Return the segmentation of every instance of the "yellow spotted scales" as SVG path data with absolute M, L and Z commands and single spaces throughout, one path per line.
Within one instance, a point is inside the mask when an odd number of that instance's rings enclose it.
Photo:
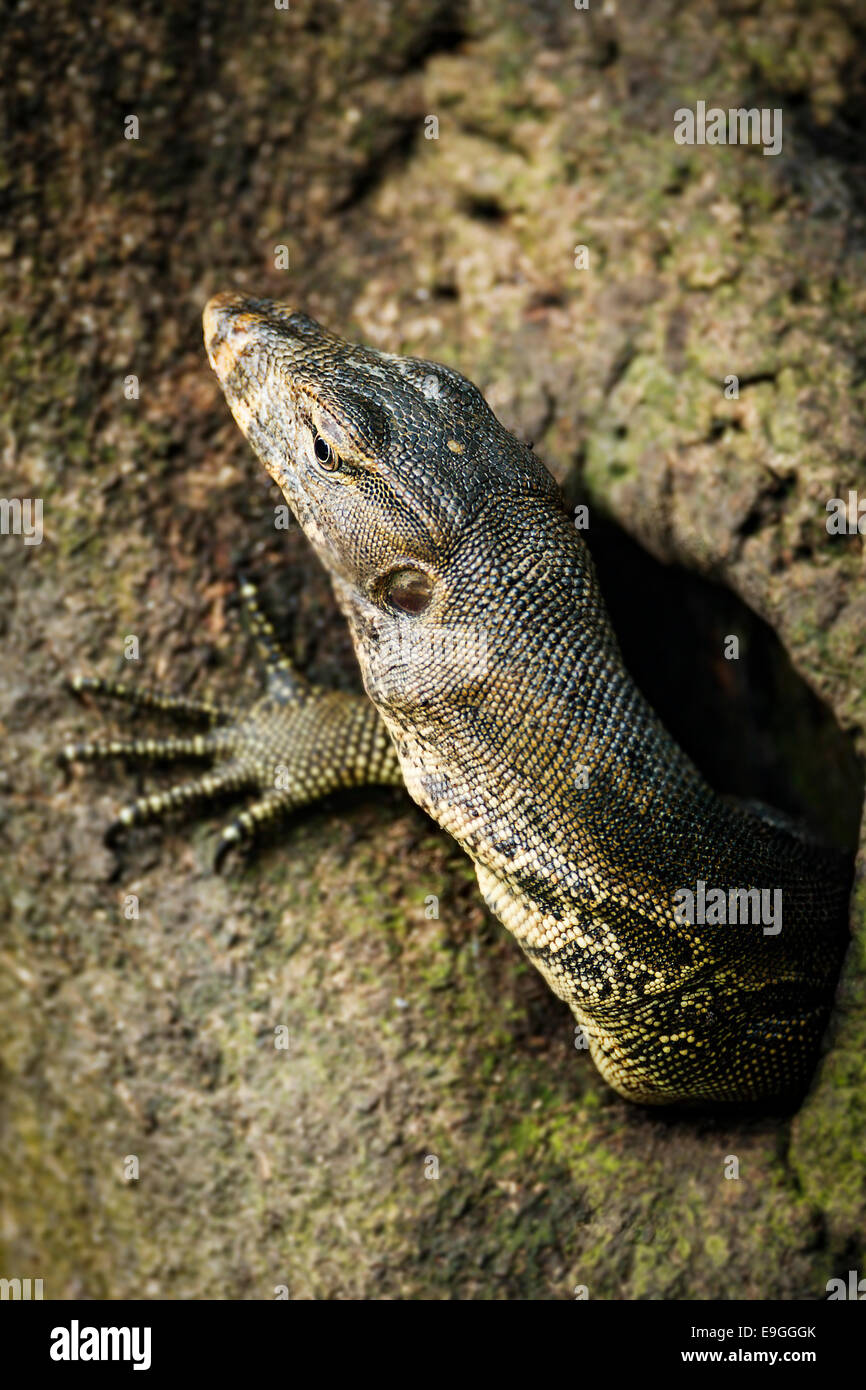
M 237 422 L 287 500 L 324 565 L 351 631 L 368 699 L 315 689 L 280 654 L 248 584 L 241 590 L 268 677 L 265 695 L 242 711 L 89 681 L 78 686 L 210 721 L 211 729 L 190 739 L 75 745 L 66 756 L 209 757 L 214 769 L 202 778 L 133 804 L 118 819 L 125 826 L 217 792 L 254 789 L 258 798 L 223 832 L 221 850 L 275 816 L 343 786 L 403 781 L 410 793 L 471 855 L 484 898 L 574 1015 L 605 1080 L 627 1099 L 655 1104 L 788 1103 L 803 1093 L 815 1064 L 846 942 L 850 864 L 774 816 L 728 802 L 712 791 L 648 706 L 624 667 L 585 544 L 567 514 L 555 483 L 531 450 L 503 428 L 472 384 L 450 368 L 347 343 L 289 306 L 227 294 L 212 300 L 205 311 L 206 350 Z M 761 920 L 680 920 L 675 895 L 702 887 L 724 899 L 755 888 L 782 905 L 780 930 Z

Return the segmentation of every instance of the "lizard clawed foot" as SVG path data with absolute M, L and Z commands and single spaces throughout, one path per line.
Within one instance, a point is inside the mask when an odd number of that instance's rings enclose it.
M 62 764 L 116 757 L 144 763 L 203 758 L 212 762 L 212 768 L 199 777 L 138 798 L 125 807 L 106 832 L 106 842 L 112 846 L 132 826 L 163 819 L 175 810 L 245 791 L 256 791 L 256 799 L 222 829 L 217 842 L 214 864 L 218 869 L 228 852 L 243 840 L 253 838 L 261 825 L 273 822 L 335 790 L 372 783 L 402 784 L 402 777 L 394 748 L 372 704 L 363 696 L 327 691 L 311 684 L 294 666 L 259 607 L 254 586 L 244 579 L 240 587 L 245 619 L 265 674 L 265 693 L 246 707 L 225 706 L 207 699 L 192 699 L 112 681 L 78 676 L 69 683 L 76 693 L 109 697 L 133 707 L 167 714 L 176 719 L 205 719 L 213 726 L 206 731 L 184 737 L 103 739 L 69 744 L 58 755 Z

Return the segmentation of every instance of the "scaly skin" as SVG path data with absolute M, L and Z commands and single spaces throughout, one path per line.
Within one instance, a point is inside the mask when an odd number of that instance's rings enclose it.
M 599 1071 L 623 1097 L 649 1103 L 790 1102 L 802 1094 L 813 1069 L 847 939 L 848 862 L 783 824 L 718 797 L 667 733 L 625 671 L 586 546 L 570 521 L 555 484 L 533 452 L 502 428 L 475 387 L 451 369 L 346 343 L 288 306 L 223 294 L 209 303 L 204 318 L 207 352 L 238 424 L 283 493 L 329 573 L 338 603 L 348 620 L 367 693 L 385 724 L 410 795 L 471 855 L 484 897 L 583 1027 Z M 711 889 L 781 891 L 782 930 L 767 935 L 760 923 L 716 925 L 676 920 L 674 894 L 702 883 Z M 331 757 L 329 786 L 398 776 L 366 724 L 362 754 L 352 742 L 351 777 Z M 270 708 L 267 720 L 249 712 L 244 727 L 261 767 L 272 768 L 274 738 L 289 727 Z M 291 806 L 318 793 L 303 772 L 305 744 L 301 733 Z M 326 733 L 337 755 L 345 756 L 347 707 Z M 231 769 L 237 726 L 229 725 L 215 754 Z M 282 808 L 270 780 L 266 814 Z

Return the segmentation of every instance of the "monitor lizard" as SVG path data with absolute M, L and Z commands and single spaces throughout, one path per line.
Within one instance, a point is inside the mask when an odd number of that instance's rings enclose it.
M 179 715 L 204 716 L 211 729 L 182 738 L 105 740 L 66 747 L 66 761 L 111 755 L 212 760 L 206 775 L 139 800 L 121 812 L 114 831 L 218 793 L 253 789 L 258 796 L 221 834 L 219 854 L 266 821 L 341 787 L 403 782 L 415 801 L 455 838 L 473 860 L 483 897 L 557 994 L 569 1004 L 603 1078 L 624 1098 L 653 1105 L 788 1104 L 803 1094 L 814 1067 L 846 945 L 851 865 L 842 854 L 813 842 L 783 817 L 717 795 L 665 729 L 626 671 L 587 549 L 549 472 L 532 450 L 504 428 L 473 384 L 451 368 L 346 342 L 288 305 L 228 293 L 212 298 L 203 313 L 206 349 L 236 422 L 285 497 L 329 575 L 337 602 L 348 621 L 367 697 L 327 691 L 310 684 L 281 651 L 248 583 L 241 590 L 267 674 L 266 692 L 243 710 L 79 676 L 72 685 Z M 780 907 L 768 928 L 755 888 Z M 681 904 L 696 901 L 721 903 L 714 915 Z

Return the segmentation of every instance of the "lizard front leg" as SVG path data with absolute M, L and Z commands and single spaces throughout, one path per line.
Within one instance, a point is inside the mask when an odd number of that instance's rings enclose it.
M 402 785 L 403 780 L 394 746 L 374 706 L 366 697 L 324 690 L 307 681 L 283 651 L 259 606 L 253 584 L 244 580 L 239 588 L 245 614 L 265 676 L 265 693 L 244 709 L 207 700 L 193 700 L 97 678 L 75 676 L 70 683 L 73 690 L 117 699 L 135 708 L 162 712 L 179 719 L 207 720 L 211 728 L 184 737 L 104 739 L 67 745 L 59 754 L 63 764 L 117 757 L 146 762 L 204 759 L 213 764 L 205 774 L 138 799 L 124 807 L 106 833 L 109 841 L 131 826 L 163 818 L 178 808 L 250 790 L 256 797 L 221 830 L 214 855 L 217 867 L 230 847 L 255 834 L 257 828 L 337 790 L 371 784 Z

